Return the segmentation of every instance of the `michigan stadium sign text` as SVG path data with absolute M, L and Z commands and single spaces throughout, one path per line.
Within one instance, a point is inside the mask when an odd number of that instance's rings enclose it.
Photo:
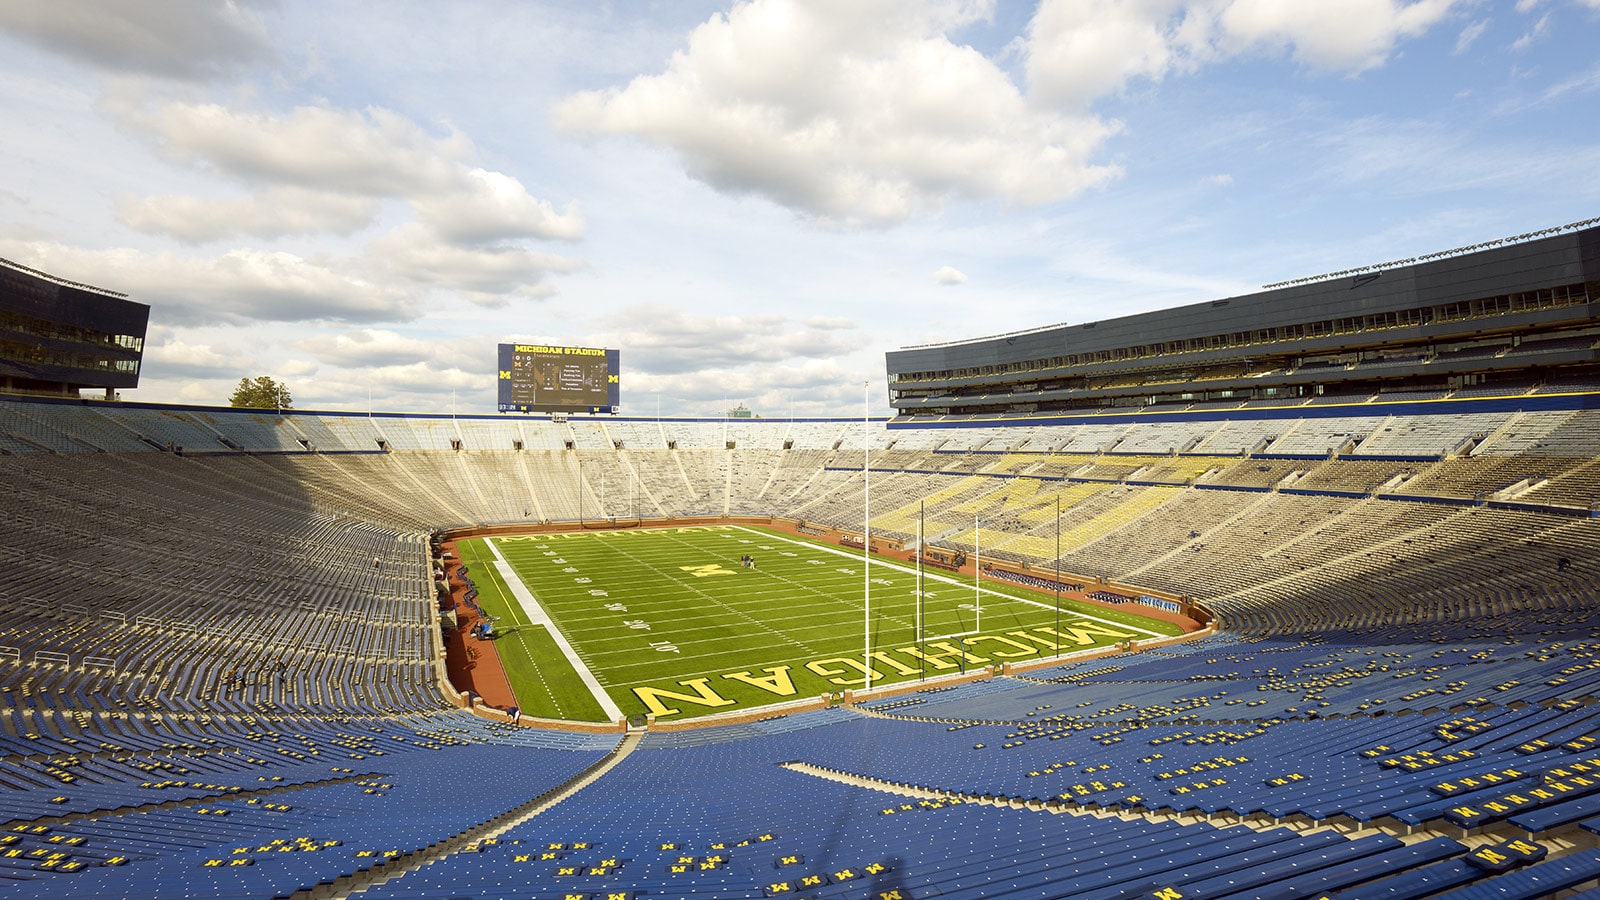
M 607 351 L 601 348 L 564 347 L 536 345 L 515 345 L 514 352 L 521 353 L 574 356 L 605 356 Z

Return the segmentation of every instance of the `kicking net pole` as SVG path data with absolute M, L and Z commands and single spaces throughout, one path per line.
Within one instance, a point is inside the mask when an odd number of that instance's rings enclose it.
M 975 632 L 981 632 L 981 589 L 980 582 L 981 560 L 979 519 L 975 513 L 974 518 L 974 580 Z
M 1060 573 L 1060 498 L 1058 493 L 1055 502 L 1055 557 L 1054 568 L 1055 576 L 1054 580 L 1055 602 L 1055 656 L 1060 657 L 1060 590 L 1061 586 Z

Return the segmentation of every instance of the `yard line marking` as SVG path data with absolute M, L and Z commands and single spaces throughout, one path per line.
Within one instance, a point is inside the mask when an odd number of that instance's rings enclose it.
M 623 718 L 624 714 L 607 693 L 593 673 L 582 660 L 539 602 L 517 575 L 498 548 L 496 539 L 490 538 L 485 541 L 495 558 L 495 568 L 533 623 L 544 625 L 567 659 L 611 721 Z
M 1075 610 L 1071 613 L 1077 617 L 1096 621 L 1107 625 L 1135 630 L 1154 637 L 1162 638 L 1168 635 L 1128 623 L 1104 618 Z M 827 546 L 792 539 L 782 535 L 772 534 L 772 538 L 797 545 L 859 560 L 861 555 Z M 1055 609 L 1055 605 L 986 588 L 981 588 L 984 594 L 1003 598 L 1047 609 Z M 874 566 L 879 566 L 910 574 L 916 574 L 914 569 L 880 556 L 873 560 Z M 965 582 L 938 573 L 923 571 L 924 580 L 935 580 L 965 588 Z M 767 532 L 760 532 L 742 525 L 727 526 L 767 536 Z
M 851 610 L 859 608 L 846 597 L 833 594 L 823 590 L 810 583 L 784 577 L 771 570 L 761 570 L 762 575 L 793 587 L 797 590 L 826 602 L 840 604 Z M 881 619 L 909 628 L 912 624 L 903 618 L 882 613 Z M 693 544 L 674 537 L 673 540 L 697 550 Z M 753 592 L 747 591 L 743 596 L 747 598 L 754 596 Z
M 741 619 L 758 629 L 787 642 L 808 654 L 815 654 L 810 647 L 749 614 L 726 603 L 715 596 L 687 582 L 675 578 L 670 571 L 665 571 L 646 560 L 625 551 L 617 552 L 661 578 L 675 583 L 725 612 Z M 723 570 L 730 575 L 738 575 L 731 570 Z M 695 567 L 678 567 L 682 570 L 691 569 Z
M 525 656 L 533 663 L 535 673 L 544 689 L 545 694 L 550 700 L 560 717 L 566 718 L 566 714 L 558 699 L 550 688 L 537 659 L 527 646 L 522 632 L 518 628 L 516 636 Z M 513 700 L 517 699 L 513 688 Z

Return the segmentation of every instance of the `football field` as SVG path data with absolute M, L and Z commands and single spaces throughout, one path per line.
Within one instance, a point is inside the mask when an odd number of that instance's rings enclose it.
M 971 577 L 926 569 L 919 608 L 915 564 L 874 554 L 868 571 L 860 550 L 743 526 L 720 525 L 481 538 L 461 541 L 457 549 L 479 587 L 479 601 L 497 621 L 496 646 L 524 714 L 573 719 L 609 719 L 615 714 L 688 718 L 862 688 L 869 678 L 875 686 L 1036 659 L 1126 640 L 1177 634 L 1178 626 L 1125 611 L 1063 600 L 1058 619 L 1053 595 L 987 580 L 977 589 Z M 872 665 L 866 665 L 864 601 L 870 588 Z

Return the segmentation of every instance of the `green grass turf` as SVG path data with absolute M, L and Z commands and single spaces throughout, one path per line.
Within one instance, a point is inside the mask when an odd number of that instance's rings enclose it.
M 523 715 L 585 721 L 598 721 L 606 718 L 600 706 L 574 669 L 568 664 L 545 626 L 529 623 L 527 615 L 509 591 L 492 564 L 494 558 L 481 541 L 462 541 L 457 547 L 479 590 L 478 602 L 489 615 L 495 618 L 498 632 L 495 647 Z
M 863 686 L 863 558 L 839 546 L 737 526 L 700 527 L 524 536 L 494 539 L 497 548 L 625 714 L 647 712 L 684 717 L 736 710 Z M 930 570 L 924 579 L 925 646 L 917 642 L 916 576 L 909 563 L 874 556 L 872 567 L 873 685 L 896 683 L 1016 660 L 1028 661 L 1074 651 L 1124 640 L 1179 633 L 1177 626 L 1121 610 L 1062 601 L 1058 636 L 1053 596 L 991 580 L 983 582 L 981 637 L 938 638 L 974 631 L 973 581 Z M 579 714 L 581 684 L 551 644 L 523 647 L 503 638 L 496 644 L 525 713 L 600 719 L 597 707 Z M 494 573 L 489 550 L 479 539 L 461 542 L 485 607 L 520 637 L 533 627 Z M 741 568 L 739 557 L 754 554 L 758 568 Z

